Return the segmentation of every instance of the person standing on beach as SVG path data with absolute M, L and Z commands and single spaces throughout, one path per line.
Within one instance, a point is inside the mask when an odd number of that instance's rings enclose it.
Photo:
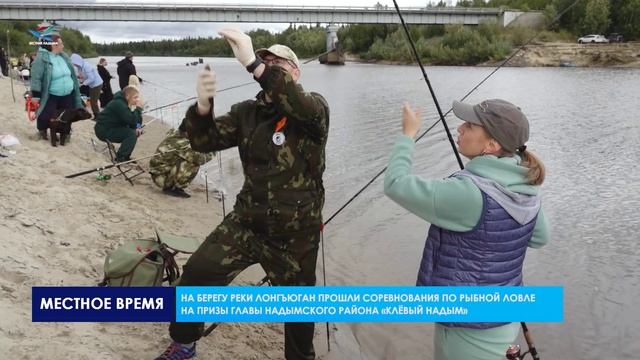
M 117 68 L 117 72 L 119 79 L 119 85 L 121 90 L 128 86 L 130 77 L 132 75 L 138 76 L 139 81 L 142 82 L 142 80 L 137 74 L 135 65 L 133 63 L 133 53 L 129 51 L 125 53 L 125 58 L 121 60 L 117 63 L 118 67 Z
M 262 89 L 255 98 L 233 105 L 227 114 L 215 118 L 213 114 L 216 81 L 213 71 L 203 70 L 199 75 L 197 83 L 198 101 L 187 110 L 185 125 L 191 145 L 195 151 L 208 152 L 238 147 L 246 180 L 232 210 L 186 262 L 179 286 L 225 286 L 250 265 L 260 263 L 273 285 L 314 286 L 316 282 L 316 261 L 320 238 L 324 192 L 322 177 L 325 167 L 325 149 L 329 126 L 329 108 L 325 99 L 317 93 L 307 92 L 297 83 L 300 73 L 298 58 L 290 48 L 278 44 L 254 52 L 251 38 L 238 30 L 226 29 L 219 32 L 229 43 L 236 58 L 258 82 Z M 169 328 L 172 343 L 157 360 L 171 360 L 190 359 L 196 355 L 196 343 L 204 329 L 204 323 L 184 323 L 172 322 Z M 284 323 L 285 355 L 286 360 L 306 360 L 315 358 L 313 343 L 314 323 Z
M 523 282 L 522 268 L 527 247 L 540 248 L 548 242 L 550 237 L 546 219 L 541 208 L 539 190 L 545 176 L 544 165 L 525 145 L 529 137 L 529 123 L 520 108 L 504 100 L 492 99 L 475 105 L 453 102 L 453 113 L 465 122 L 457 128 L 459 153 L 470 159 L 465 168 L 444 179 L 427 179 L 411 174 L 411 167 L 414 139 L 420 127 L 420 116 L 406 103 L 403 110 L 403 135 L 397 139 L 385 174 L 384 187 L 385 195 L 414 214 L 431 223 L 417 279 L 417 286 L 521 286 Z M 520 323 L 436 323 L 434 338 L 434 360 L 453 360 L 468 359 L 491 360 L 504 358 L 507 349 L 515 340 L 519 332 Z
M 94 119 L 96 119 L 100 111 L 100 107 L 98 106 L 98 102 L 103 83 L 102 79 L 99 75 L 97 69 L 87 62 L 78 54 L 75 53 L 71 55 L 71 61 L 75 68 L 79 78 L 81 79 L 81 85 L 89 87 L 89 96 Z
M 4 48 L 0 48 L 0 69 L 1 73 L 0 75 L 4 76 L 8 76 L 8 65 L 7 60 L 6 53 Z
M 107 68 L 108 64 L 106 58 L 101 58 L 97 67 L 98 73 L 103 81 L 102 92 L 100 95 L 100 103 L 102 108 L 106 107 L 109 102 L 113 99 L 113 94 L 111 86 L 111 81 L 114 77 L 110 73 Z
M 49 126 L 49 122 L 58 110 L 63 109 L 84 108 L 80 94 L 78 80 L 73 66 L 67 55 L 63 52 L 64 46 L 62 39 L 58 33 L 51 33 L 40 39 L 41 43 L 38 53 L 31 67 L 31 76 L 30 85 L 33 101 L 40 104 L 36 112 L 37 120 L 37 128 L 42 139 L 47 139 L 47 130 Z
M 30 69 L 31 65 L 31 58 L 26 54 L 28 53 L 24 53 L 22 57 L 22 69 Z

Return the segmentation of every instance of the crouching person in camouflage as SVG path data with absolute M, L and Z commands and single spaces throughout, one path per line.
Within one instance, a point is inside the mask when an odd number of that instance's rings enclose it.
M 185 264 L 180 286 L 223 286 L 229 284 L 239 273 L 252 264 L 260 263 L 274 286 L 314 286 L 316 282 L 315 272 L 324 200 L 322 176 L 325 166 L 325 148 L 329 125 L 329 111 L 327 103 L 321 95 L 304 91 L 297 81 L 300 76 L 299 61 L 292 50 L 280 44 L 253 52 L 251 38 L 238 30 L 223 30 L 219 32 L 229 42 L 237 59 L 254 77 L 262 89 L 255 98 L 233 105 L 227 114 L 213 118 L 213 98 L 215 94 L 215 76 L 212 71 L 202 71 L 197 81 L 198 102 L 188 109 L 185 123 L 192 148 L 202 153 L 238 147 L 245 178 L 233 209 Z M 195 342 L 200 338 L 204 328 L 204 323 L 171 323 L 169 331 L 173 342 L 158 359 L 188 359 L 195 356 Z M 285 359 L 292 360 L 316 358 L 313 346 L 314 323 L 284 323 Z
M 151 159 L 149 172 L 154 183 L 163 190 L 164 193 L 171 196 L 187 198 L 191 196 L 183 190 L 188 186 L 198 173 L 200 166 L 210 161 L 213 157 L 214 153 L 200 153 L 192 150 L 187 135 L 184 120 L 178 129 L 172 129 L 168 132 L 166 137 L 159 145 L 155 153 L 163 153 Z

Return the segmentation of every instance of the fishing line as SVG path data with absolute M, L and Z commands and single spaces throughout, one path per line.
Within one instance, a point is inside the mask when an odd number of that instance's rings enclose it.
M 439 119 L 417 137 L 415 141 L 416 143 L 421 139 L 438 124 L 438 122 L 442 121 L 450 141 L 452 144 L 452 138 L 448 127 L 444 119 L 452 111 L 451 107 L 446 113 L 442 113 L 425 71 L 421 63 L 418 55 L 405 24 L 396 1 L 394 0 L 394 4 L 400 18 L 406 34 L 423 73 L 423 78 L 426 81 L 439 113 Z M 490 73 L 461 98 L 461 102 L 474 92 L 494 74 L 511 60 L 515 55 L 521 51 L 545 30 L 540 30 L 516 50 Z M 328 224 L 349 205 L 386 171 L 386 166 L 381 170 L 369 181 L 363 186 L 337 210 L 323 223 L 324 227 Z M 546 25 L 548 27 L 557 22 L 563 15 L 577 4 L 581 0 L 577 0 L 555 16 L 553 21 Z M 531 353 L 536 355 L 535 360 L 539 359 L 534 344 L 530 341 L 531 335 L 526 339 Z M 460 168 L 463 168 L 457 149 L 453 146 L 454 152 L 458 161 Z M 523 321 L 522 326 L 526 330 L 526 325 Z M 323 265 L 323 276 L 325 276 L 324 271 Z M 528 329 L 525 333 L 529 334 Z

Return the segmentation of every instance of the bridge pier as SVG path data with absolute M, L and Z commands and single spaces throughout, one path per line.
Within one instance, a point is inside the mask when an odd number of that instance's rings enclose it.
M 326 50 L 328 53 L 319 57 L 320 64 L 337 65 L 344 65 L 345 57 L 340 44 L 338 38 L 337 32 L 339 28 L 336 24 L 328 24 L 326 32 Z

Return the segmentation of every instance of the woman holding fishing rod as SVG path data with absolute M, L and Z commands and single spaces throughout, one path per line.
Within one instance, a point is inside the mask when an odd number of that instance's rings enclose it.
M 540 248 L 550 240 L 547 223 L 540 205 L 540 187 L 545 177 L 545 170 L 541 161 L 525 145 L 529 138 L 529 123 L 520 108 L 506 101 L 494 99 L 474 105 L 453 102 L 453 113 L 464 121 L 458 128 L 458 152 L 469 159 L 465 168 L 444 179 L 428 179 L 411 174 L 412 156 L 415 146 L 414 139 L 421 125 L 420 112 L 414 110 L 406 102 L 403 108 L 403 134 L 396 140 L 385 176 L 384 189 L 387 196 L 414 214 L 431 223 L 417 278 L 417 286 L 519 286 L 523 284 L 522 268 L 527 247 Z M 507 348 L 516 340 L 520 323 L 486 323 L 436 323 L 434 338 L 434 360 L 504 359 Z

